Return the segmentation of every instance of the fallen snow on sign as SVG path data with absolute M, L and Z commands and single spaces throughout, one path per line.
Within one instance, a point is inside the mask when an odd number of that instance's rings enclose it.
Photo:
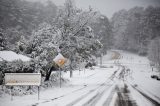
M 14 53 L 16 52 L 10 51 L 0 51 L 0 61 L 6 60 L 7 61 L 21 60 L 24 61 L 30 61 L 30 58 L 26 56 L 19 54 Z

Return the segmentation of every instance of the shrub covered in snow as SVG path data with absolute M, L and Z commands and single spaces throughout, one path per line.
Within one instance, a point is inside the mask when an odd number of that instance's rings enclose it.
M 34 61 L 24 62 L 20 60 L 16 60 L 16 61 L 9 62 L 5 61 L 0 61 L 0 76 L 1 76 L 0 80 L 0 84 L 2 84 L 4 79 L 4 74 L 7 73 L 31 73 L 35 72 L 36 67 L 35 66 L 36 62 Z

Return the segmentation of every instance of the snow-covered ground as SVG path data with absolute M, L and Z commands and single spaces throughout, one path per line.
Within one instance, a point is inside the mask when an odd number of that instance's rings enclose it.
M 94 70 L 86 69 L 84 73 L 84 71 L 81 71 L 80 73 L 77 71 L 74 72 L 74 76 L 73 78 L 69 78 L 69 73 L 67 73 L 63 74 L 63 77 L 67 78 L 71 81 L 68 84 L 62 85 L 61 89 L 60 87 L 51 88 L 46 90 L 41 90 L 40 93 L 40 100 L 37 100 L 37 94 L 33 95 L 24 96 L 20 97 L 18 96 L 14 96 L 12 101 L 9 99 L 12 98 L 8 95 L 6 95 L 1 98 L 0 99 L 0 106 L 11 106 L 9 105 L 16 106 L 26 106 L 38 103 L 41 106 L 55 106 L 55 105 L 59 106 L 63 106 L 70 103 L 76 99 L 82 97 L 83 97 L 83 95 L 89 96 L 85 98 L 87 99 L 82 100 L 79 104 L 83 104 L 84 103 L 98 92 L 97 89 L 103 83 L 107 81 L 109 82 L 110 81 L 109 78 L 114 71 L 118 67 L 112 68 L 106 68 L 102 69 L 96 66 Z M 114 82 L 107 83 L 108 85 L 107 84 L 104 88 L 102 87 L 101 89 L 109 88 L 113 83 Z
M 119 106 L 118 103 L 120 102 L 124 103 L 119 99 L 124 99 L 123 101 L 127 100 L 132 102 L 132 106 L 154 106 L 154 104 L 157 106 L 160 104 L 153 102 L 160 102 L 160 95 L 159 91 L 160 87 L 160 81 L 155 80 L 150 77 L 152 73 L 151 68 L 149 64 L 149 60 L 145 57 L 138 56 L 138 55 L 122 51 L 110 51 L 107 55 L 103 57 L 103 64 L 101 68 L 97 66 L 93 69 L 87 69 L 80 71 L 73 71 L 73 78 L 69 78 L 69 72 L 61 74 L 63 78 L 70 80 L 65 84 L 63 84 L 61 88 L 59 86 L 52 88 L 45 89 L 41 89 L 40 94 L 40 101 L 37 97 L 37 94 L 22 96 L 14 96 L 12 101 L 10 100 L 11 96 L 7 94 L 0 96 L 0 106 L 57 106 Z M 122 72 L 128 70 L 126 69 L 131 69 L 125 77 Z M 98 61 L 99 63 L 99 58 Z
M 135 86 L 135 88 L 142 92 L 153 99 L 160 102 L 160 91 L 159 93 L 160 87 L 160 81 L 156 80 L 157 79 L 152 79 L 151 76 L 154 72 L 152 72 L 152 68 L 150 67 L 150 63 L 147 57 L 139 56 L 135 54 L 127 52 L 122 51 L 118 51 L 121 55 L 121 59 L 118 61 L 123 65 L 124 65 L 126 69 L 130 69 L 131 73 L 132 74 L 128 76 L 126 80 L 127 80 L 127 82 L 133 86 Z M 141 99 L 143 96 L 139 94 L 136 94 L 136 90 L 133 94 L 132 92 L 133 95 L 141 105 L 142 106 L 146 106 L 146 100 Z M 147 104 L 147 106 L 152 106 L 152 104 Z M 154 71 L 157 71 L 155 68 Z M 140 96 L 135 96 L 135 95 L 139 95 Z

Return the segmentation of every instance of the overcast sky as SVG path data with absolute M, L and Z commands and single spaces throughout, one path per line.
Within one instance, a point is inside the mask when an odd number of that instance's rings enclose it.
M 77 8 L 78 7 L 84 9 L 88 9 L 89 5 L 96 10 L 101 12 L 101 13 L 105 15 L 109 18 L 113 15 L 113 13 L 121 9 L 127 9 L 127 10 L 135 6 L 141 6 L 145 7 L 149 5 L 156 6 L 160 6 L 160 0 L 75 0 Z M 65 1 L 66 0 L 51 0 L 57 5 L 63 5 Z

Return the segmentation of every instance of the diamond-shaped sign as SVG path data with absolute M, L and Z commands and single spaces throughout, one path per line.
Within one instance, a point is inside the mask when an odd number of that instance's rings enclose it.
M 64 58 L 64 56 L 60 53 L 52 60 L 60 67 L 62 67 L 66 62 L 66 58 Z

